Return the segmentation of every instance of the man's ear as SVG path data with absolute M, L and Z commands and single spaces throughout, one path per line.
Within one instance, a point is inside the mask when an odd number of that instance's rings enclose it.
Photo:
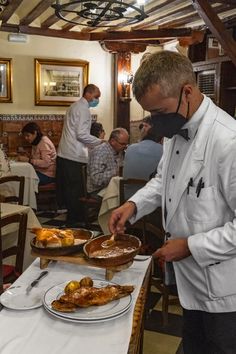
M 183 96 L 186 100 L 188 102 L 191 98 L 193 93 L 193 89 L 192 85 L 188 84 L 186 84 L 183 89 Z

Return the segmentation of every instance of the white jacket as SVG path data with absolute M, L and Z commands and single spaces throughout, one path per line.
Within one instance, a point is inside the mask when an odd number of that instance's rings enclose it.
M 82 97 L 81 99 L 71 105 L 68 110 L 64 121 L 61 139 L 58 148 L 57 154 L 58 156 L 66 159 L 83 163 L 88 163 L 88 150 L 87 146 L 91 145 L 92 146 L 100 144 L 101 140 L 90 134 L 91 122 L 91 116 L 88 103 L 86 99 Z
M 236 210 L 236 121 L 230 116 L 210 101 L 207 111 L 200 125 L 192 146 L 188 151 L 183 162 L 180 172 L 176 179 L 176 186 L 172 200 L 172 207 L 168 208 L 167 220 L 163 222 L 166 231 L 170 232 L 173 238 L 186 237 L 192 255 L 178 262 L 173 261 L 180 301 L 184 308 L 212 312 L 225 312 L 236 311 L 236 220 L 235 216 Z M 163 158 L 159 165 L 157 176 L 150 181 L 144 188 L 136 193 L 131 199 L 137 206 L 137 213 L 135 220 L 152 211 L 158 206 L 162 205 L 163 210 L 166 191 L 166 179 L 172 148 L 173 138 L 165 142 Z M 196 184 L 202 176 L 205 185 L 197 199 L 196 193 Z M 190 187 L 188 195 L 187 188 L 190 178 L 193 178 L 194 187 Z

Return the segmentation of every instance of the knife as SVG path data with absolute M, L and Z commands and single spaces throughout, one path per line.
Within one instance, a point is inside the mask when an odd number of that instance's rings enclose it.
M 26 294 L 30 294 L 29 293 L 32 289 L 34 287 L 38 284 L 38 282 L 48 274 L 48 271 L 44 271 L 42 272 L 41 272 L 39 276 L 26 288 Z

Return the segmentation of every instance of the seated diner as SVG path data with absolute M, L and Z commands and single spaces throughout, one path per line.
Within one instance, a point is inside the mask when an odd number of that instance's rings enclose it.
M 39 185 L 44 185 L 55 182 L 56 160 L 56 150 L 54 145 L 48 137 L 43 135 L 39 127 L 36 123 L 32 122 L 25 125 L 22 130 L 22 133 L 26 141 L 32 145 L 32 150 L 30 156 L 27 156 L 24 152 L 24 155 L 20 155 L 17 160 L 24 162 L 28 162 L 32 164 L 39 178 Z

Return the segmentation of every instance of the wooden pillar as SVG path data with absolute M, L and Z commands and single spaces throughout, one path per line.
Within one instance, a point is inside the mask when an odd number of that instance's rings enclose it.
M 134 43 L 130 43 L 106 41 L 101 41 L 100 44 L 103 49 L 113 54 L 113 67 L 114 97 L 114 127 L 123 127 L 130 131 L 130 104 L 131 100 L 130 95 L 131 89 L 131 85 L 124 81 L 122 81 L 123 74 L 131 74 L 131 53 L 138 53 L 146 51 L 147 43 L 141 43 L 140 44 Z
M 125 52 L 119 52 L 114 55 L 114 92 L 115 90 L 114 99 L 114 127 L 125 127 L 129 132 L 130 128 L 130 101 L 131 103 L 130 93 L 131 85 L 127 83 L 125 75 L 130 74 L 131 66 L 131 53 Z

